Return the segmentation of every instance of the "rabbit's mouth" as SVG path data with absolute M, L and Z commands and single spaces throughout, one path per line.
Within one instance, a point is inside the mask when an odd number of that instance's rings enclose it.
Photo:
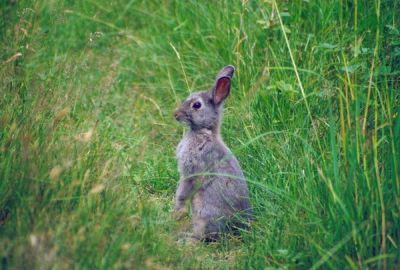
M 176 112 L 175 110 L 174 116 L 177 121 L 181 123 L 189 125 L 191 124 L 191 120 L 189 116 L 185 113 L 181 111 L 177 110 Z

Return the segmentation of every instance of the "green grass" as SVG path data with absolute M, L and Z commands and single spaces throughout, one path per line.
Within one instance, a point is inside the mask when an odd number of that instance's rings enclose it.
M 0 269 L 94 269 L 318 269 L 395 269 L 400 267 L 400 111 L 400 0 L 277 1 L 224 1 L 45 1 L 0 1 Z M 174 150 L 185 130 L 171 117 L 175 106 L 192 91 L 208 89 L 218 69 L 228 64 L 236 65 L 236 71 L 231 95 L 225 105 L 225 117 L 222 129 L 224 139 L 238 158 L 248 180 L 256 219 L 249 231 L 242 234 L 242 240 L 228 239 L 212 244 L 187 245 L 176 243 L 177 236 L 190 222 L 177 223 L 172 218 L 173 197 L 178 179 Z

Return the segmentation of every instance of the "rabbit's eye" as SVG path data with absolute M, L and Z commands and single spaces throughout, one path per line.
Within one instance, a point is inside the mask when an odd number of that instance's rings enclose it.
M 194 104 L 193 102 L 192 108 L 197 109 L 201 108 L 201 103 L 199 102 L 195 102 Z

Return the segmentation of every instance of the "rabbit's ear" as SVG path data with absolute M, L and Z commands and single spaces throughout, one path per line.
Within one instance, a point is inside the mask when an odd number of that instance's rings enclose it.
M 212 91 L 212 99 L 214 104 L 216 105 L 220 105 L 225 99 L 229 94 L 230 91 L 231 81 L 230 77 L 224 76 L 226 77 L 222 77 L 218 78 Z
M 230 77 L 228 78 L 232 79 L 235 69 L 232 65 L 227 65 L 229 66 L 224 67 L 218 74 L 216 78 L 216 80 L 217 80 L 223 77 Z

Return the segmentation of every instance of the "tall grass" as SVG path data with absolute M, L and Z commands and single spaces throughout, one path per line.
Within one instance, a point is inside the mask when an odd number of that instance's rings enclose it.
M 399 86 L 400 82 L 400 2 L 379 0 L 295 1 L 45 1 L 19 1 L 0 2 L 1 65 L 0 70 L 0 269 L 49 268 L 209 269 L 261 269 L 265 268 L 302 269 L 397 269 L 400 264 L 400 158 Z M 186 245 L 176 242 L 177 235 L 189 226 L 189 220 L 179 224 L 171 218 L 172 200 L 178 177 L 173 151 L 184 131 L 172 118 L 172 110 L 191 91 L 207 89 L 218 70 L 227 63 L 237 66 L 232 93 L 225 105 L 225 118 L 222 130 L 224 139 L 238 158 L 248 180 L 256 219 L 249 231 L 242 234 L 242 240 L 229 239 L 213 244 Z

